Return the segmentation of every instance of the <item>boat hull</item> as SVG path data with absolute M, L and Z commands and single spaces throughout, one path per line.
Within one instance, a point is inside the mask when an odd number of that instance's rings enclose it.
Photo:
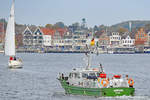
M 67 82 L 65 80 L 61 79 L 59 79 L 60 82 L 62 87 L 65 89 L 65 93 L 68 94 L 78 95 L 93 96 L 99 97 L 104 96 L 134 96 L 134 93 L 135 89 L 133 88 L 124 87 L 120 88 L 86 88 L 74 86 L 67 84 Z
M 8 62 L 8 64 L 9 68 L 22 68 L 22 61 L 20 60 L 12 60 Z

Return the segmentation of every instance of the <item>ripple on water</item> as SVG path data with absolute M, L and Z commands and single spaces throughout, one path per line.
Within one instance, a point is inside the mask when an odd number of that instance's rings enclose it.
M 137 55 L 114 55 L 104 54 L 97 56 L 93 56 L 93 60 L 92 64 L 95 68 L 95 66 L 99 66 L 99 63 L 102 63 L 106 72 L 109 76 L 111 76 L 115 74 L 121 74 L 125 75 L 127 74 L 135 80 L 135 86 L 134 86 L 136 90 L 135 93 L 136 96 L 132 97 L 98 97 L 100 98 L 82 96 L 66 95 L 65 96 L 64 91 L 60 84 L 58 80 L 56 79 L 59 72 L 68 72 L 74 67 L 79 67 L 85 65 L 85 64 L 84 60 L 83 62 L 84 54 L 56 54 L 52 53 L 46 54 L 38 54 L 34 53 L 29 54 L 23 53 L 22 54 L 18 54 L 23 60 L 24 65 L 22 69 L 16 70 L 18 69 L 12 70 L 8 69 L 7 64 L 6 66 L 8 58 L 3 56 L 4 55 L 0 55 L 0 100 L 146 100 L 150 99 L 150 84 L 149 86 L 150 80 L 149 81 L 150 72 L 150 63 L 149 61 L 150 55 L 143 55 L 145 54 Z

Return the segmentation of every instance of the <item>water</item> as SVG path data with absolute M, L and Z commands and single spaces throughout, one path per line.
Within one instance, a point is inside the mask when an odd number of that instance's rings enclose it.
M 8 69 L 7 64 L 8 57 L 3 56 L 3 54 L 0 54 L 0 100 L 150 100 L 150 63 L 149 58 L 150 60 L 150 55 L 146 54 L 137 54 L 131 55 L 133 54 L 125 55 L 124 55 L 102 54 L 98 56 L 94 55 L 92 56 L 93 60 L 92 64 L 94 68 L 100 64 L 98 63 L 102 63 L 104 67 L 105 71 L 110 76 L 114 75 L 115 74 L 120 74 L 125 75 L 127 74 L 134 79 L 135 83 L 134 85 L 136 90 L 135 92 L 135 96 L 133 97 L 99 97 L 99 98 L 83 96 L 65 95 L 63 89 L 60 85 L 59 81 L 56 79 L 59 72 L 67 72 L 71 71 L 72 68 L 76 67 L 80 67 L 85 65 L 84 56 L 85 58 L 84 54 L 52 54 L 54 53 L 40 54 L 34 53 L 32 54 L 23 53 L 17 55 L 22 58 L 24 63 L 23 69 L 13 69 L 15 70 Z

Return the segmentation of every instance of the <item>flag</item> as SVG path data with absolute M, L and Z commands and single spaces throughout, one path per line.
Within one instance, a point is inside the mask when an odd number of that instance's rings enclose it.
M 94 37 L 91 41 L 90 45 L 93 46 L 95 45 L 95 42 Z

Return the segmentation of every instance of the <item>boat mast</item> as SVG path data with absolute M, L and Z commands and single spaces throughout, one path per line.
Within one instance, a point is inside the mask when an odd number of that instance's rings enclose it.
M 3 19 L 3 37 L 2 42 L 3 48 L 4 50 L 4 40 L 5 32 L 4 34 L 5 29 L 4 22 L 5 24 L 4 20 L 6 19 Z
M 5 50 L 4 48 L 5 52 L 5 55 L 10 56 L 15 56 L 16 55 L 15 52 L 15 25 L 14 10 L 14 0 L 13 0 L 10 12 L 10 14 L 7 25 L 5 37 Z
M 87 54 L 86 54 L 88 59 L 88 63 L 86 68 L 87 70 L 90 69 L 91 63 L 91 51 L 89 49 Z
M 88 63 L 86 69 L 89 70 L 91 66 L 91 53 L 92 47 L 91 43 L 89 43 L 91 44 L 86 46 L 87 50 L 87 53 L 86 54 L 88 59 Z M 92 37 L 91 35 L 93 41 L 94 38 L 93 33 L 93 29 L 92 31 Z M 91 41 L 90 40 L 90 42 L 91 42 Z

